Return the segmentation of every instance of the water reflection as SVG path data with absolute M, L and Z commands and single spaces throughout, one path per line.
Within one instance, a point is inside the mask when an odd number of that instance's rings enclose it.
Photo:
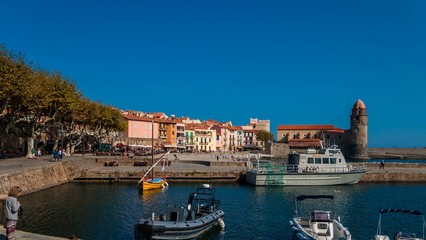
M 291 239 L 292 235 L 288 223 L 294 212 L 294 198 L 299 195 L 314 194 L 327 194 L 336 196 L 336 208 L 344 223 L 350 230 L 354 240 L 372 239 L 376 232 L 378 217 L 378 210 L 382 208 L 411 208 L 425 212 L 424 196 L 426 195 L 426 184 L 361 184 L 346 186 L 282 187 L 255 187 L 251 185 L 227 184 L 215 184 L 217 198 L 221 200 L 221 206 L 225 213 L 225 230 L 211 229 L 198 239 L 216 240 L 241 239 L 263 239 L 267 240 L 282 239 Z M 134 183 L 106 184 L 97 184 L 93 183 L 77 184 L 72 183 L 63 185 L 20 197 L 20 201 L 25 209 L 24 216 L 18 223 L 18 229 L 38 233 L 63 237 L 69 237 L 75 234 L 84 239 L 134 239 L 133 226 L 141 217 L 148 216 L 153 212 L 160 212 L 170 204 L 182 205 L 187 203 L 188 195 L 201 185 L 197 183 L 174 183 L 164 191 L 144 192 L 139 192 Z M 395 226 L 399 226 L 410 231 L 410 223 L 417 224 L 416 219 L 407 220 L 394 215 L 386 218 L 383 222 L 383 232 L 392 232 Z

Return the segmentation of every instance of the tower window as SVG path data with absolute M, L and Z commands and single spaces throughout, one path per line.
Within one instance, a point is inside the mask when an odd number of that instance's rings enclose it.
M 356 120 L 359 121 L 359 116 L 356 116 Z

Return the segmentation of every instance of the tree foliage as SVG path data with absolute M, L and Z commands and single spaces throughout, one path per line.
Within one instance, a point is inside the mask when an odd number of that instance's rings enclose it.
M 110 131 L 121 131 L 125 128 L 125 124 L 121 117 L 120 111 L 112 107 L 93 102 L 83 96 L 77 89 L 76 85 L 69 79 L 58 72 L 49 72 L 39 67 L 35 67 L 32 63 L 26 60 L 22 54 L 16 54 L 0 45 L 0 133 L 7 133 L 15 135 L 22 138 L 28 138 L 28 145 L 30 146 L 26 152 L 30 152 L 34 139 L 42 134 L 42 132 L 48 132 L 49 127 L 54 126 L 58 127 L 65 132 L 65 137 L 73 135 L 81 139 L 85 135 L 90 135 L 98 139 L 105 137 Z
M 263 146 L 267 146 L 264 144 L 269 141 L 272 141 L 274 139 L 274 135 L 273 134 L 269 132 L 264 130 L 261 130 L 256 133 L 256 135 L 257 139 L 263 142 Z

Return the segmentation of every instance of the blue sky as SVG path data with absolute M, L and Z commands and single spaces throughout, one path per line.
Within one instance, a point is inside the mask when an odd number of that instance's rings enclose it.
M 278 124 L 331 124 L 344 129 L 349 128 L 349 117 L 352 106 L 358 98 L 366 102 L 369 118 L 369 147 L 426 147 L 426 96 L 426 2 L 421 0 L 403 1 L 315 1 L 295 1 L 203 0 L 183 1 L 169 0 L 131 1 L 125 0 L 109 1 L 5 0 L 0 2 L 0 42 L 12 51 L 24 53 L 28 59 L 49 70 L 57 70 L 74 81 L 85 97 L 126 110 L 155 111 L 201 119 L 232 120 L 235 126 L 247 124 L 250 117 L 271 120 L 271 130 L 275 135 Z

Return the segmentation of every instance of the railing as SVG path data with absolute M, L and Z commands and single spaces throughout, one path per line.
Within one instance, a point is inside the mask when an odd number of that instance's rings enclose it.
M 322 166 L 321 168 L 313 166 L 311 167 L 300 168 L 299 165 L 288 164 L 284 163 L 274 163 L 270 162 L 266 163 L 261 163 L 257 164 L 257 162 L 253 162 L 253 169 L 259 173 L 292 173 L 341 173 L 353 171 L 360 171 L 366 169 L 362 167 L 352 167 L 350 164 L 346 167 L 326 167 Z

